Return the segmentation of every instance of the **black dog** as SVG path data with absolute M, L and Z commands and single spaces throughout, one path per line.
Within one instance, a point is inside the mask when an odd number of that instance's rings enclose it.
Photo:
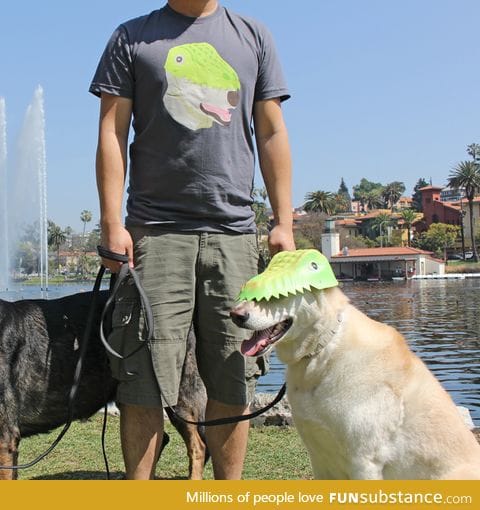
M 0 466 L 16 465 L 18 461 L 18 447 L 21 438 L 49 431 L 65 423 L 67 419 L 68 399 L 93 293 L 87 292 L 52 300 L 25 300 L 14 302 L 0 301 Z M 74 409 L 74 419 L 86 419 L 114 398 L 116 383 L 111 375 L 105 350 L 99 337 L 100 315 L 109 293 L 103 290 L 99 295 L 91 334 L 83 366 L 83 371 Z M 179 401 L 175 409 L 184 417 L 193 421 L 204 420 L 206 393 L 198 373 L 195 355 L 195 337 L 190 333 L 182 377 Z M 201 478 L 207 456 L 205 444 L 200 431 L 193 425 L 186 425 L 168 412 L 170 419 L 185 441 L 189 458 L 189 478 Z M 16 470 L 0 470 L 0 479 L 13 479 L 17 477 Z M 169 441 L 165 436 L 164 444 Z

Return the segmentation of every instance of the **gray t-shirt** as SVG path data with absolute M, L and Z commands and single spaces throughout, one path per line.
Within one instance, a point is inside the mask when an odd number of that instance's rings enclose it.
M 167 6 L 120 25 L 113 34 L 102 56 L 89 90 L 98 97 L 102 92 L 133 99 L 134 140 L 130 147 L 130 167 L 126 224 L 131 225 L 158 224 L 168 230 L 179 231 L 234 232 L 255 232 L 254 215 L 251 207 L 254 172 L 254 145 L 252 129 L 253 102 L 277 97 L 283 100 L 289 97 L 271 36 L 264 26 L 257 22 L 235 14 L 220 6 L 209 16 L 198 18 L 185 17 Z

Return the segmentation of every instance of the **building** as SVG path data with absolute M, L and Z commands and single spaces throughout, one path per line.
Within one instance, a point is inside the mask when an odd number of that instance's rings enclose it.
M 465 195 L 465 189 L 463 188 L 454 188 L 446 187 L 441 190 L 440 195 L 440 200 L 444 202 L 457 202 L 461 200 Z
M 326 223 L 325 230 L 322 236 L 322 252 L 328 259 L 338 279 L 352 279 L 373 280 L 399 278 L 408 278 L 415 275 L 444 274 L 445 270 L 444 262 L 433 257 L 431 252 L 408 247 L 395 247 L 350 249 L 346 247 L 342 249 L 340 245 L 340 234 L 335 230 L 335 219 L 328 219 Z
M 428 229 L 432 223 L 442 223 L 461 226 L 462 222 L 462 216 L 460 208 L 458 204 L 454 204 L 450 202 L 441 201 L 441 193 L 444 188 L 436 186 L 427 186 L 419 189 L 422 197 L 422 209 L 424 216 L 424 225 L 425 229 Z

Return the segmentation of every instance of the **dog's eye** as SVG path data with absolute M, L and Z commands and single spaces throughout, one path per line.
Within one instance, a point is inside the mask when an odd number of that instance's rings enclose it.
M 311 268 L 316 271 L 317 269 L 318 271 L 318 265 L 314 262 L 311 263 Z

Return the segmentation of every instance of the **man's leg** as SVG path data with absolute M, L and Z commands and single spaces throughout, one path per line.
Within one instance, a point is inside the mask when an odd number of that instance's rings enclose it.
M 133 480 L 148 480 L 154 478 L 155 468 L 160 453 L 163 437 L 163 409 L 121 404 L 120 429 L 123 456 L 126 469 L 126 479 Z
M 197 295 L 194 323 L 197 335 L 197 359 L 200 373 L 207 390 L 208 400 L 206 418 L 213 419 L 248 414 L 251 397 L 248 393 L 246 374 L 246 365 L 251 361 L 243 356 L 240 351 L 240 343 L 246 334 L 230 320 L 229 312 L 243 284 L 258 272 L 258 252 L 255 235 L 202 234 L 199 255 Z M 241 479 L 248 439 L 249 421 L 233 424 L 206 428 L 207 444 L 212 457 L 215 479 Z
M 248 441 L 249 421 L 244 421 L 239 423 L 210 427 L 206 427 L 207 446 L 211 455 L 215 479 L 226 479 L 236 480 L 241 478 Z M 207 402 L 206 419 L 209 420 L 239 415 L 248 414 L 250 408 L 242 406 L 236 406 L 226 405 L 211 399 Z
M 144 338 L 143 325 L 137 292 L 132 282 L 126 282 L 121 288 L 116 301 L 112 321 L 113 330 L 108 340 L 113 348 L 125 356 L 123 360 L 110 355 L 110 362 L 114 376 L 120 381 L 117 392 L 117 398 L 121 411 L 121 439 L 127 479 L 152 479 L 163 441 L 163 415 L 162 402 L 159 391 L 159 384 L 170 402 L 175 405 L 185 352 L 185 341 L 191 322 L 193 303 L 194 270 L 196 257 L 196 237 L 163 235 L 154 228 L 138 227 L 131 231 L 135 244 L 135 257 L 136 269 L 153 309 L 155 334 L 148 347 L 141 349 L 132 356 L 126 356 L 138 348 L 140 338 Z

